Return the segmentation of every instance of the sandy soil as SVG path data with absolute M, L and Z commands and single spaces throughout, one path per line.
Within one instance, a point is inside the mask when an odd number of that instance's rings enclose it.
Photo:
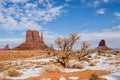
M 34 51 L 30 50 L 24 50 L 26 51 L 22 50 L 22 51 L 17 50 L 19 51 L 13 50 L 0 50 L 0 61 L 13 60 L 18 59 L 31 58 L 29 57 L 39 56 L 43 54 L 45 54 L 43 55 L 47 57 L 48 56 L 46 52 L 38 50 L 32 50 Z
M 115 62 L 115 64 L 120 64 L 120 62 Z
M 69 77 L 79 77 L 79 79 L 77 80 L 85 80 L 90 78 L 90 75 L 94 73 L 98 75 L 99 76 L 105 75 L 111 73 L 107 71 L 97 70 L 84 70 L 86 71 L 78 72 L 73 72 L 65 73 L 67 72 L 61 73 L 46 73 L 41 75 L 37 77 L 34 77 L 26 79 L 27 80 L 40 80 L 46 78 L 51 78 L 51 80 L 59 80 L 62 76 L 66 78 L 68 80 L 70 80 Z M 106 79 L 102 79 L 100 80 L 104 80 Z

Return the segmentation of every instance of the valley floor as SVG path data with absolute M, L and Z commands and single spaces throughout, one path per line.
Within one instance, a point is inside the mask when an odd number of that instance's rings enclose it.
M 95 65 L 90 65 L 90 62 L 86 61 L 82 61 L 80 62 L 74 59 L 71 59 L 70 62 L 71 66 L 75 64 L 81 64 L 83 67 L 80 69 L 72 68 L 64 68 L 60 66 L 57 66 L 57 67 L 51 62 L 55 62 L 56 56 L 51 56 L 46 53 L 47 52 L 37 51 L 22 51 L 24 52 L 16 51 L 10 51 L 4 52 L 6 51 L 0 51 L 0 80 L 4 79 L 15 80 L 89 80 L 91 74 L 95 74 L 105 79 L 103 79 L 100 80 L 104 80 L 106 79 L 109 80 L 120 80 L 120 55 L 108 54 L 98 55 L 98 53 L 94 53 L 90 55 L 92 57 L 89 57 L 91 61 L 95 63 Z M 12 75 L 14 75 L 12 77 L 8 75 L 11 70 L 15 70 L 20 72 L 22 74 L 16 77 L 13 73 Z M 59 72 L 52 72 L 48 73 L 47 71 L 50 69 L 52 70 L 55 69 L 61 71 Z M 48 70 L 44 70 L 47 68 Z

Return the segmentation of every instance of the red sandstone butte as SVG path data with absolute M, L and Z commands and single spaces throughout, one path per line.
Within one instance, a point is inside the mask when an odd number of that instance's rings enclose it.
M 0 49 L 1 50 L 10 50 L 9 45 L 8 44 L 4 46 L 5 47 Z
M 100 50 L 113 50 L 107 46 L 105 40 L 103 38 L 99 43 L 99 44 L 97 49 Z
M 44 43 L 43 38 L 42 32 L 40 37 L 39 35 L 39 32 L 37 31 L 27 30 L 26 35 L 26 41 L 18 46 L 12 49 L 17 50 L 44 50 L 48 48 L 48 46 Z

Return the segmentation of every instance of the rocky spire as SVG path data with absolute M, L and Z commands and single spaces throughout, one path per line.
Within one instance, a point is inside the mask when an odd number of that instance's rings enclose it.
M 43 42 L 43 33 L 41 33 L 41 42 Z
M 26 42 L 30 42 L 33 41 L 33 35 L 31 30 L 28 30 L 26 33 Z
M 33 41 L 33 42 L 37 42 L 35 43 L 40 42 L 40 38 L 39 33 L 38 31 L 32 31 Z

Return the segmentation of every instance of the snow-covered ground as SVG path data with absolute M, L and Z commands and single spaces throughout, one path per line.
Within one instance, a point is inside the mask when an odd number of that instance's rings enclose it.
M 74 72 L 83 71 L 88 69 L 97 70 L 106 70 L 111 72 L 111 74 L 103 76 L 100 76 L 109 80 L 120 80 L 120 64 L 113 64 L 116 62 L 120 62 L 120 56 L 110 55 L 109 57 L 107 56 L 98 55 L 97 53 L 93 53 L 95 54 L 91 54 L 91 61 L 96 62 L 96 65 L 94 66 L 90 66 L 88 62 L 87 61 L 81 62 L 83 63 L 79 62 L 75 62 L 74 64 L 80 63 L 85 66 L 84 67 L 83 69 L 78 69 L 66 68 L 65 67 L 64 72 Z M 31 77 L 39 76 L 42 72 L 43 68 L 43 65 L 45 65 L 52 61 L 56 61 L 55 60 L 56 57 L 46 58 L 37 58 L 39 57 L 35 58 L 36 57 L 22 60 L 18 60 L 10 61 L 12 63 L 18 63 L 16 64 L 21 65 L 25 67 L 26 66 L 30 68 L 24 68 L 19 70 L 22 74 L 21 76 L 17 77 L 10 77 L 13 79 L 25 79 Z M 0 62 L 1 63 L 9 63 L 9 61 L 3 61 L 5 62 Z M 4 74 L 2 73 L 0 73 L 0 76 Z M 74 63 L 74 60 L 71 60 L 71 62 L 73 61 Z M 34 64 L 35 63 L 37 64 Z
M 19 71 L 22 72 L 22 75 L 18 77 L 14 77 L 14 79 L 25 79 L 31 77 L 39 76 L 41 74 L 42 68 L 36 68 L 34 69 L 23 70 Z
M 108 75 L 101 76 L 102 78 L 106 78 L 108 80 L 120 80 L 120 71 L 118 72 L 112 73 Z

